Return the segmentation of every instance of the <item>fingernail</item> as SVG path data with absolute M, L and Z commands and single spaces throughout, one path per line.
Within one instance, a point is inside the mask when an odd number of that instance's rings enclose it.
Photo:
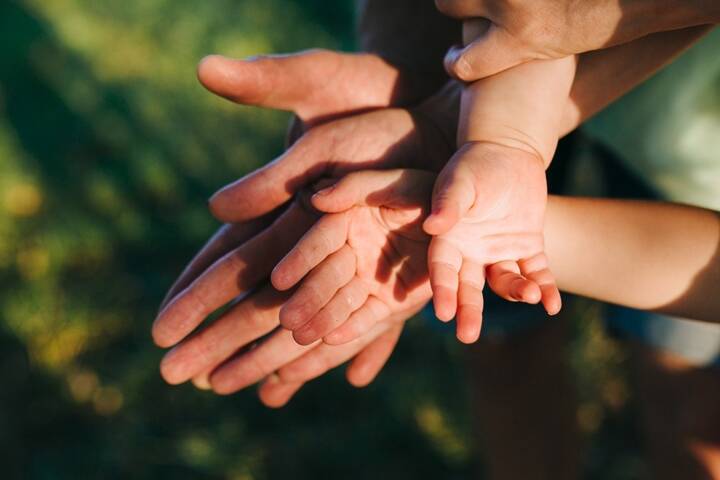
M 323 197 L 329 195 L 335 189 L 335 185 L 332 185 L 317 192 L 312 196 L 315 197 Z

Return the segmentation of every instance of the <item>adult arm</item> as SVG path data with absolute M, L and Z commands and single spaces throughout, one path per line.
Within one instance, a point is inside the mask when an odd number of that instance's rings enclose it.
M 438 8 L 449 16 L 464 20 L 486 18 L 482 36 L 465 47 L 452 47 L 446 57 L 446 66 L 451 73 L 465 81 L 475 80 L 532 60 L 558 58 L 607 48 L 628 43 L 655 33 L 677 30 L 720 23 L 720 3 L 714 0 L 605 0 L 578 2 L 573 0 L 538 0 L 530 2 L 507 0 L 437 0 Z

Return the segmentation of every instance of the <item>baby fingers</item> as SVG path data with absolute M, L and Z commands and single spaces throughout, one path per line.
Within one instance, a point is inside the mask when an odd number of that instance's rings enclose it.
M 363 281 L 356 277 L 338 291 L 328 303 L 313 317 L 304 325 L 294 332 L 294 340 L 301 345 L 308 345 L 330 333 L 340 325 L 343 325 L 356 310 L 365 304 L 368 297 L 368 290 Z M 347 342 L 359 336 L 355 335 L 350 338 L 346 337 Z
M 460 271 L 458 295 L 458 305 L 456 334 L 458 339 L 462 342 L 467 344 L 474 343 L 479 338 L 481 329 L 484 303 L 483 294 L 483 290 L 485 282 L 485 277 L 484 266 L 471 261 L 465 260 Z
M 517 262 L 513 261 L 502 261 L 489 266 L 487 269 L 487 277 L 488 283 L 493 291 L 500 297 L 508 301 L 521 302 L 532 304 L 538 303 L 541 299 L 541 291 L 538 285 L 533 281 L 524 277 L 521 273 L 521 269 Z
M 340 249 L 346 243 L 348 230 L 349 219 L 348 215 L 341 213 L 325 215 L 318 220 L 283 259 L 276 265 L 271 275 L 271 281 L 274 287 L 281 291 L 287 290 L 295 285 L 309 272 L 329 256 Z
M 487 274 L 488 282 L 493 291 L 500 297 L 510 301 L 517 301 L 532 304 L 542 303 L 548 314 L 553 315 L 557 314 L 561 308 L 561 297 L 553 276 L 548 267 L 547 257 L 543 254 L 538 254 L 533 257 L 516 262 L 512 261 L 506 261 L 495 263 L 487 268 Z
M 548 264 L 548 260 L 545 254 L 541 253 L 528 259 L 522 260 L 518 263 L 523 276 L 538 285 L 541 292 L 541 301 L 545 309 L 549 315 L 556 315 L 561 310 L 562 304 L 561 296 L 554 277 L 549 268 Z
M 462 260 L 461 252 L 450 242 L 440 237 L 435 237 L 431 240 L 428 252 L 428 266 L 433 297 L 433 302 L 436 316 L 441 320 L 446 322 L 454 319 L 457 309 L 457 303 L 459 276 Z
M 356 272 L 356 258 L 350 247 L 345 245 L 322 261 L 304 280 L 294 294 L 282 307 L 280 313 L 280 322 L 283 327 L 294 331 L 299 329 L 311 319 L 335 296 L 336 292 L 348 283 L 354 276 Z

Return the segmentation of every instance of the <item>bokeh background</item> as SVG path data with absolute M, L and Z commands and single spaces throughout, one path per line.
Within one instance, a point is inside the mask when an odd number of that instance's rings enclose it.
M 348 386 L 339 370 L 307 386 L 289 406 L 276 412 L 263 407 L 250 390 L 222 398 L 187 386 L 169 387 L 160 380 L 157 367 L 162 352 L 150 343 L 149 328 L 161 298 L 185 263 L 218 225 L 206 211 L 206 199 L 218 187 L 267 161 L 281 151 L 288 115 L 236 106 L 212 96 L 198 85 L 194 73 L 196 62 L 208 53 L 242 56 L 315 47 L 353 49 L 353 6 L 349 0 L 265 0 L 258 2 L 227 0 L 4 0 L 0 2 L 0 366 L 0 478 L 60 479 L 95 478 L 225 478 L 229 479 L 322 478 L 465 478 L 483 466 L 474 450 L 462 348 L 451 336 L 420 321 L 411 321 L 392 360 L 375 383 L 362 391 Z M 644 471 L 621 348 L 604 336 L 594 303 L 580 303 L 568 360 L 580 377 L 577 419 L 587 441 L 587 478 L 614 479 L 635 478 Z

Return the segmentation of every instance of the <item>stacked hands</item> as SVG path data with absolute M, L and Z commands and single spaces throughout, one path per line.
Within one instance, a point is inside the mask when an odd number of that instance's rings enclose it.
M 559 296 L 543 253 L 542 217 L 545 198 L 544 161 L 502 137 L 466 144 L 442 170 L 431 199 L 435 173 L 451 154 L 454 126 L 442 118 L 457 98 L 445 90 L 413 111 L 389 107 L 397 94 L 393 86 L 402 80 L 402 73 L 374 56 L 313 51 L 285 57 L 267 57 L 241 62 L 211 56 L 200 65 L 199 77 L 208 89 L 239 102 L 293 110 L 309 130 L 275 161 L 218 192 L 211 200 L 212 213 L 228 223 L 199 253 L 172 289 L 153 328 L 154 341 L 164 347 L 174 346 L 160 366 L 164 379 L 173 384 L 192 379 L 199 387 L 211 387 L 219 393 L 231 393 L 265 378 L 259 394 L 267 405 L 283 405 L 304 382 L 355 356 L 347 377 L 355 386 L 369 383 L 389 357 L 405 322 L 433 296 L 438 317 L 447 321 L 457 316 L 458 339 L 468 343 L 477 340 L 481 328 L 484 278 L 498 295 L 511 301 L 542 302 L 551 315 L 560 309 Z M 341 93 L 334 101 L 315 100 L 311 94 L 332 77 Z M 304 76 L 306 85 L 293 84 L 297 72 L 312 64 L 318 78 Z M 211 313 L 230 304 L 217 319 L 204 329 L 188 337 Z M 375 69 L 372 81 L 352 74 Z M 385 88 L 375 88 L 371 81 L 386 83 Z M 328 78 L 322 67 L 337 73 Z
M 199 387 L 227 394 L 261 381 L 260 398 L 269 406 L 283 406 L 305 382 L 352 358 L 346 377 L 353 385 L 369 384 L 389 358 L 406 320 L 432 298 L 439 320 L 457 319 L 457 338 L 468 344 L 480 337 L 485 282 L 498 296 L 513 302 L 541 303 L 551 316 L 560 310 L 560 296 L 544 253 L 543 224 L 547 194 L 545 171 L 552 158 L 568 107 L 575 70 L 575 57 L 517 62 L 516 66 L 463 86 L 451 81 L 429 98 L 405 72 L 372 54 L 349 55 L 323 51 L 309 51 L 293 55 L 237 61 L 215 56 L 202 61 L 198 76 L 206 88 L 237 103 L 293 111 L 304 133 L 276 160 L 219 191 L 209 202 L 214 216 L 227 223 L 198 254 L 172 288 L 153 327 L 153 338 L 160 347 L 174 347 L 161 362 L 161 374 L 172 385 L 191 380 Z M 487 34 L 487 26 L 480 21 L 465 22 L 465 43 Z M 205 319 L 224 308 L 214 321 L 191 335 Z M 481 78 L 466 62 L 463 79 Z

